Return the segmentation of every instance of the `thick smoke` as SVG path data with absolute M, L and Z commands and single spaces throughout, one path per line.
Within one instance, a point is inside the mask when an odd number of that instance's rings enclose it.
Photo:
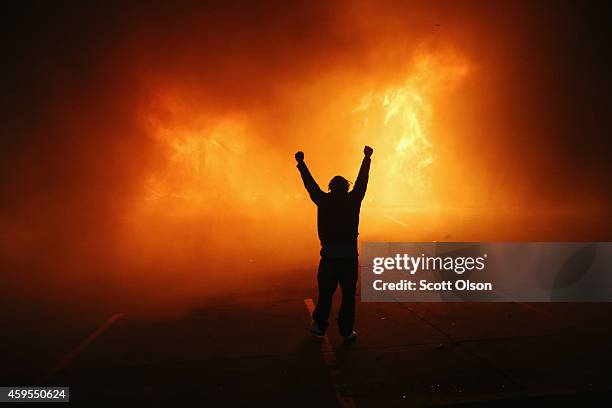
M 383 240 L 610 239 L 610 223 L 601 221 L 610 210 L 609 161 L 609 54 L 604 47 L 605 13 L 585 6 L 473 3 L 408 4 L 371 2 L 220 2 L 207 4 L 83 7 L 68 10 L 45 6 L 13 11 L 6 15 L 1 167 L 2 209 L 2 264 L 5 287 L 26 303 L 35 296 L 56 303 L 70 290 L 74 297 L 124 305 L 168 303 L 291 278 L 297 269 L 310 267 L 316 259 L 315 211 L 304 195 L 291 156 L 296 149 L 303 149 L 322 186 L 337 172 L 354 179 L 362 141 L 377 147 L 377 140 L 354 140 L 349 132 L 355 118 L 344 112 L 370 92 L 396 87 L 414 74 L 418 55 L 455 56 L 469 65 L 469 73 L 457 84 L 440 82 L 432 96 L 430 135 L 437 161 L 429 172 L 431 191 L 419 201 L 417 191 L 402 194 L 425 215 L 399 220 L 372 204 L 364 213 L 362 238 Z M 470 208 L 484 215 L 440 220 L 428 214 L 430 204 L 442 215 L 443 209 Z M 520 228 L 531 217 L 539 218 L 541 227 Z M 560 232 L 555 214 L 572 223 Z

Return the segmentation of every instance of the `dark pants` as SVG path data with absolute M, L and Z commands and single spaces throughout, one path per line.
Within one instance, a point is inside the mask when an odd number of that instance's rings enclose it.
M 342 293 L 342 301 L 339 312 L 337 321 L 340 332 L 343 336 L 347 336 L 351 334 L 353 329 L 355 313 L 355 301 L 356 287 L 358 276 L 358 261 L 357 257 L 349 258 L 334 258 L 322 257 L 319 266 L 317 278 L 318 282 L 319 295 L 316 308 L 313 313 L 313 319 L 318 325 L 320 329 L 324 331 L 328 328 L 329 324 L 328 320 L 332 304 L 332 298 L 339 283 Z

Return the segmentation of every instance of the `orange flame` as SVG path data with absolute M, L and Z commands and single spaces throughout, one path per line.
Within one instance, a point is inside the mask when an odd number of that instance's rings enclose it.
M 466 62 L 456 58 L 452 63 L 428 56 L 422 56 L 415 65 L 413 72 L 403 84 L 367 94 L 354 111 L 361 118 L 358 124 L 360 128 L 360 140 L 376 140 L 378 160 L 377 171 L 373 173 L 372 185 L 375 192 L 369 195 L 373 202 L 382 205 L 394 205 L 415 202 L 415 197 L 426 197 L 431 191 L 431 181 L 427 170 L 437 161 L 434 143 L 435 135 L 430 135 L 430 126 L 433 119 L 434 107 L 433 101 L 444 88 L 457 82 L 466 75 L 468 70 Z

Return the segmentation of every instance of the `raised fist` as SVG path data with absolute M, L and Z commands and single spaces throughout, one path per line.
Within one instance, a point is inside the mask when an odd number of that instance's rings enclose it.
M 301 151 L 299 151 L 295 153 L 295 158 L 298 163 L 299 163 L 303 162 L 304 158 L 304 153 Z
M 369 146 L 366 145 L 363 150 L 365 157 L 370 158 L 373 153 L 373 149 Z

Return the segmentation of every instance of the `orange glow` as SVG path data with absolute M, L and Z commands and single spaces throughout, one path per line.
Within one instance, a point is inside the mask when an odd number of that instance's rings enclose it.
M 248 194 L 240 185 L 240 180 L 244 178 L 244 152 L 249 139 L 245 137 L 245 129 L 236 122 L 225 121 L 206 128 L 192 130 L 180 128 L 178 124 L 174 128 L 158 127 L 154 129 L 154 136 L 167 150 L 167 157 L 163 165 L 145 180 L 147 206 L 152 207 L 159 206 L 160 210 L 185 214 L 204 209 L 211 200 L 225 200 L 231 193 L 233 200 L 249 200 Z
M 58 295 L 67 288 L 106 282 L 109 293 L 137 294 L 161 305 L 160 292 L 181 299 L 183 294 L 198 296 L 221 287 L 232 293 L 236 284 L 259 287 L 269 274 L 291 276 L 296 269 L 312 270 L 318 256 L 315 206 L 309 201 L 292 156 L 300 149 L 322 190 L 336 174 L 355 181 L 365 144 L 374 148 L 369 187 L 361 210 L 360 241 L 609 240 L 609 189 L 604 182 L 609 167 L 598 112 L 606 112 L 603 104 L 579 102 L 597 88 L 584 86 L 583 63 L 574 64 L 566 52 L 568 32 L 565 15 L 553 31 L 541 20 L 553 15 L 547 7 L 529 3 L 384 2 L 361 0 L 344 2 L 251 3 L 207 2 L 197 6 L 136 7 L 95 23 L 83 19 L 79 36 L 70 30 L 50 47 L 38 44 L 19 70 L 41 77 L 14 83 L 8 101 L 5 158 L 5 202 L 2 256 L 14 263 L 14 287 L 21 286 L 21 273 L 41 274 L 41 293 L 55 280 Z M 54 44 L 66 44 L 56 56 Z
M 443 61 L 431 55 L 419 56 L 405 83 L 368 94 L 354 111 L 360 118 L 357 131 L 360 140 L 372 140 L 376 145 L 379 159 L 376 165 L 377 169 L 373 174 L 368 202 L 380 206 L 417 204 L 421 206 L 431 205 L 431 183 L 429 171 L 430 167 L 436 164 L 435 135 L 431 134 L 430 126 L 435 114 L 435 99 L 447 88 L 462 80 L 467 73 L 467 62 L 460 58 Z
M 265 272 L 271 263 L 275 270 L 299 267 L 310 262 L 317 253 L 316 214 L 295 168 L 293 153 L 301 148 L 316 179 L 324 190 L 333 175 L 342 174 L 354 182 L 365 143 L 375 148 L 369 186 L 362 212 L 362 239 L 375 239 L 419 232 L 407 224 L 405 209 L 417 207 L 426 212 L 439 207 L 431 172 L 439 166 L 444 170 L 445 163 L 438 160 L 439 140 L 434 123 L 438 99 L 445 97 L 469 75 L 468 59 L 454 52 L 419 52 L 407 59 L 403 70 L 389 77 L 385 71 L 347 76 L 330 73 L 308 83 L 290 85 L 282 89 L 273 104 L 254 109 L 221 113 L 185 92 L 160 89 L 161 96 L 141 114 L 144 127 L 156 146 L 157 153 L 148 173 L 142 180 L 141 194 L 128 213 L 123 247 L 127 257 L 136 252 L 157 265 L 168 264 L 175 278 L 192 282 L 224 279 L 222 274 L 201 274 L 193 270 L 204 261 L 209 268 L 223 269 L 224 261 L 236 257 L 235 250 L 247 254 L 241 265 L 241 276 Z
M 311 123 L 306 126 L 318 128 L 322 133 L 345 126 L 347 116 L 352 122 L 345 132 L 337 134 L 337 143 L 345 144 L 350 157 L 324 157 L 325 149 L 313 144 L 307 152 L 307 162 L 313 158 L 331 163 L 329 167 L 348 170 L 351 179 L 357 169 L 349 169 L 346 163 L 357 163 L 364 143 L 372 144 L 376 151 L 367 203 L 376 207 L 408 204 L 431 205 L 431 184 L 429 169 L 436 164 L 435 135 L 431 135 L 430 126 L 435 114 L 435 99 L 447 88 L 460 82 L 468 71 L 466 59 L 455 56 L 442 58 L 427 54 L 419 56 L 407 71 L 406 79 L 381 89 L 372 89 L 359 85 L 354 88 L 365 90 L 361 98 L 349 100 L 350 90 L 325 82 L 326 87 L 335 86 L 342 95 L 340 102 L 322 99 L 320 106 L 334 106 L 337 111 L 316 115 L 320 123 Z M 254 142 L 260 129 L 245 115 L 233 117 L 206 117 L 206 113 L 195 110 L 191 115 L 176 109 L 182 104 L 170 104 L 175 118 L 164 123 L 151 114 L 148 118 L 149 130 L 166 153 L 165 160 L 145 180 L 145 209 L 187 216 L 209 212 L 211 206 L 231 200 L 233 207 L 251 207 L 256 203 L 260 211 L 267 212 L 277 197 L 306 198 L 290 162 L 292 151 L 263 150 Z M 288 134 L 299 134 L 301 129 L 287 129 Z M 301 91 L 316 94 L 319 88 L 316 84 L 312 90 Z M 325 188 L 326 178 L 319 178 L 319 183 Z M 297 111 L 294 115 L 305 115 L 304 120 L 308 120 L 306 113 Z M 329 144 L 330 140 L 319 140 L 320 144 Z M 286 184 L 287 178 L 292 179 L 288 189 Z M 297 140 L 294 149 L 302 148 Z

